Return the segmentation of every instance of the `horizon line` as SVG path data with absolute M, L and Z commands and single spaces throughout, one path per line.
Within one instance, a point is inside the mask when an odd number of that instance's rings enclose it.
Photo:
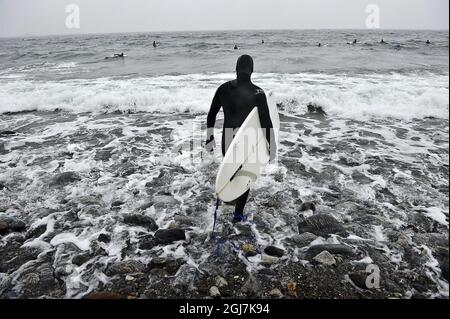
M 28 33 L 30 34 L 8 35 L 0 35 L 0 38 L 5 39 L 11 39 L 27 37 L 45 37 L 56 36 L 54 37 L 63 36 L 72 36 L 95 35 L 106 35 L 121 34 L 144 33 L 178 33 L 215 32 L 228 32 L 251 31 L 267 32 L 268 31 L 313 31 L 315 30 L 346 31 L 344 30 L 353 31 L 426 31 L 449 32 L 449 29 L 444 29 L 432 28 L 428 29 L 424 28 L 378 28 L 374 29 L 362 28 L 284 28 L 262 29 L 243 28 L 245 29 L 200 29 L 178 30 L 165 30 L 143 31 L 123 31 L 101 32 L 92 32 L 80 33 L 76 32 L 68 33 L 56 33 L 36 34 Z

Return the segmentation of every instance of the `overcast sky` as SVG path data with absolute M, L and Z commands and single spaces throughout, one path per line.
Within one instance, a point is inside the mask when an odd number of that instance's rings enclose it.
M 358 29 L 367 28 L 365 23 L 367 16 L 365 11 L 367 4 L 378 4 L 380 9 L 380 28 L 385 29 L 448 29 L 449 11 L 449 0 L 0 0 L 0 37 L 13 36 L 80 33 L 128 32 L 141 31 L 214 30 L 249 29 L 292 29 L 341 28 Z M 76 3 L 80 9 L 80 29 L 70 29 L 66 28 L 66 5 Z

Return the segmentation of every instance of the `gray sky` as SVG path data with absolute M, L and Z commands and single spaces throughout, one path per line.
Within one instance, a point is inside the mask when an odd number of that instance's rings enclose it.
M 118 32 L 151 31 L 254 29 L 296 29 L 337 28 L 362 29 L 367 27 L 365 23 L 367 16 L 365 11 L 367 4 L 377 4 L 380 8 L 380 28 L 385 29 L 448 29 L 449 22 L 449 0 L 0 0 L 0 37 L 11 36 L 58 34 Z M 65 11 L 66 5 L 76 3 L 80 9 L 80 29 L 67 29 L 65 22 L 68 15 Z

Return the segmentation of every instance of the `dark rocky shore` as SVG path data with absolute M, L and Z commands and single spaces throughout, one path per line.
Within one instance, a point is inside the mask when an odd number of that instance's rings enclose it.
M 1 116 L 0 129 L 0 298 L 80 298 L 103 299 L 141 298 L 448 298 L 448 194 L 449 180 L 448 120 L 427 119 L 409 122 L 382 120 L 363 122 L 341 119 L 329 120 L 322 112 L 296 117 L 282 117 L 282 145 L 278 164 L 271 165 L 252 192 L 247 208 L 250 222 L 237 224 L 231 223 L 232 207 L 221 205 L 215 239 L 211 238 L 214 203 L 213 185 L 218 163 L 197 163 L 192 161 L 192 153 L 174 146 L 188 144 L 189 125 L 202 122 L 203 117 L 141 114 L 77 115 L 61 113 L 35 113 Z

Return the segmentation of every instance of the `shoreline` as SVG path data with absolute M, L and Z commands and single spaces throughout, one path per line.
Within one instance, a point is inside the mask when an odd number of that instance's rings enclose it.
M 387 119 L 362 122 L 313 114 L 282 116 L 282 139 L 279 162 L 269 166 L 251 193 L 247 209 L 252 224 L 231 224 L 231 206 L 221 206 L 217 232 L 222 244 L 209 239 L 212 226 L 214 197 L 212 191 L 218 162 L 193 163 L 189 152 L 173 153 L 171 147 L 189 140 L 190 125 L 204 122 L 204 116 L 170 115 L 154 118 L 151 113 L 128 114 L 72 114 L 52 112 L 10 115 L 6 124 L 10 131 L 20 125 L 19 133 L 2 136 L 0 171 L 0 220 L 8 225 L 0 237 L 0 298 L 35 297 L 74 298 L 116 297 L 127 298 L 211 298 L 211 290 L 214 285 L 224 298 L 448 298 L 448 178 L 448 120 L 423 120 L 408 122 Z M 364 288 L 368 265 L 379 266 L 381 274 L 380 289 Z

